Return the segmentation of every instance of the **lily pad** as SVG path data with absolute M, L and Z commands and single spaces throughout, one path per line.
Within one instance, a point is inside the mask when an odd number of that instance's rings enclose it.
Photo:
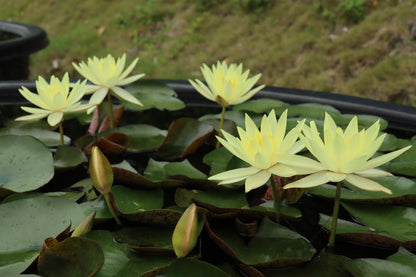
M 374 229 L 384 233 L 400 241 L 412 241 L 416 240 L 416 209 L 408 207 L 398 206 L 376 205 L 355 204 L 349 203 L 350 204 L 342 203 L 343 207 L 353 216 L 363 224 Z
M 160 129 L 150 125 L 142 124 L 133 124 L 131 125 L 127 125 L 109 130 L 101 133 L 98 135 L 106 137 L 112 133 L 118 132 L 127 135 L 130 141 L 130 145 L 128 148 L 129 151 L 138 151 L 149 150 L 157 148 L 166 136 L 167 131 Z
M 405 277 L 409 277 L 416 276 L 416 256 L 403 248 L 399 248 L 399 250 L 397 253 L 390 256 L 385 260 L 375 259 L 369 258 L 361 259 L 357 259 L 351 260 L 346 263 L 346 266 L 350 273 L 358 277 L 362 276 L 363 277 L 390 276 Z
M 113 234 L 109 231 L 99 230 L 88 232 L 84 237 L 97 241 L 101 246 L 104 252 L 105 262 L 103 266 L 97 274 L 96 277 L 134 277 L 141 276 L 152 273 L 155 276 L 164 269 L 176 259 L 174 255 L 151 255 L 149 256 L 139 255 L 131 250 L 127 245 L 116 243 L 113 238 Z
M 338 219 L 337 234 L 348 240 L 355 241 L 361 243 L 383 247 L 395 247 L 404 246 L 407 248 L 416 249 L 416 244 L 415 219 L 414 215 L 416 210 L 412 208 L 396 206 L 386 206 L 358 204 L 349 204 L 343 203 L 343 205 L 362 225 L 349 221 Z M 321 215 L 320 224 L 329 230 L 331 221 L 329 216 Z
M 278 100 L 267 98 L 259 98 L 261 99 L 250 100 L 241 104 L 236 105 L 231 109 L 238 111 L 242 111 L 258 113 L 269 113 L 272 109 L 276 109 L 277 108 L 282 109 L 282 112 L 288 105 L 288 104 Z
M 50 248 L 47 248 L 41 255 L 38 260 L 38 271 L 42 276 L 61 277 L 84 276 L 91 276 L 100 269 L 104 262 L 104 255 L 103 251 L 98 243 L 92 240 L 76 237 L 70 237 Z
M 39 140 L 47 146 L 49 147 L 51 146 L 55 146 L 60 145 L 60 134 L 57 132 L 39 128 L 9 128 L 7 129 L 1 129 L 0 131 L 0 135 L 11 135 L 26 136 L 30 136 L 34 137 Z M 65 144 L 69 144 L 71 140 L 70 141 L 70 137 L 64 136 L 64 142 Z
M 54 176 L 53 160 L 52 155 L 48 148 L 36 139 L 30 136 L 24 136 L 6 135 L 4 136 L 0 136 L 0 188 L 4 188 L 16 192 L 22 192 L 34 190 L 46 184 Z
M 214 134 L 214 128 L 209 124 L 190 118 L 181 118 L 174 121 L 170 126 L 167 135 L 161 144 L 158 151 L 158 157 L 167 160 L 173 160 L 183 158 L 197 150 L 202 145 Z
M 40 249 L 45 238 L 50 237 L 55 237 L 70 225 L 76 226 L 85 218 L 79 205 L 70 200 L 58 197 L 42 197 L 17 200 L 0 205 L 0 219 L 1 223 L 0 232 L 0 274 L 15 274 L 24 271 L 32 262 L 36 257 Z
M 126 214 L 130 213 L 134 213 L 147 210 L 158 209 L 162 208 L 164 199 L 163 196 L 163 189 L 144 190 L 144 189 L 141 190 L 129 188 L 121 185 L 117 185 L 112 188 L 112 192 L 115 198 L 117 206 L 122 213 Z
M 329 113 L 334 119 L 335 120 L 340 113 L 337 109 L 331 106 L 314 103 L 306 103 L 304 104 L 292 105 L 288 107 L 288 117 L 296 117 L 294 116 L 315 119 L 319 119 L 323 120 L 325 117 L 325 113 Z
M 416 177 L 416 143 L 408 140 L 399 140 L 397 143 L 397 148 L 401 148 L 409 145 L 413 146 L 408 150 L 395 159 L 379 167 L 392 173 L 397 174 L 414 177 Z
M 89 162 L 82 150 L 78 149 L 79 148 L 64 146 L 59 146 L 54 156 L 54 166 L 57 168 L 69 168 L 77 166 L 83 163 Z
M 270 277 L 302 277 L 306 276 L 311 277 L 333 276 L 340 277 L 350 277 L 350 275 L 346 268 L 345 264 L 349 259 L 346 257 L 341 255 L 337 255 L 325 250 L 323 250 L 309 263 L 302 266 L 288 268 L 286 269 L 266 269 L 262 268 L 261 271 L 265 276 Z
M 93 200 L 84 202 L 79 205 L 82 209 L 85 217 L 89 215 L 93 212 L 96 212 L 95 219 L 98 220 L 112 219 L 112 216 L 102 195 L 99 196 L 99 197 Z
M 201 261 L 193 259 L 179 259 L 171 264 L 168 269 L 161 277 L 182 277 L 186 276 L 199 277 L 229 277 L 231 276 L 220 269 L 206 262 Z
M 172 162 L 165 165 L 164 168 L 166 170 L 166 174 L 169 176 L 181 175 L 184 176 L 195 179 L 206 179 L 206 175 L 191 165 L 191 163 L 187 160 L 183 160 L 185 161 L 177 162 Z
M 139 226 L 135 227 L 130 227 L 124 228 L 115 232 L 114 237 L 115 241 L 119 243 L 125 244 L 134 249 L 142 251 L 153 252 L 166 252 L 173 253 L 172 237 L 174 226 L 166 226 L 162 228 L 155 226 Z
M 137 98 L 143 105 L 143 107 L 138 106 L 125 101 L 121 101 L 124 106 L 129 109 L 136 110 L 146 110 L 152 108 L 171 110 L 171 111 L 183 109 L 185 105 L 181 100 L 177 98 L 176 92 L 164 83 L 159 81 L 153 80 L 139 80 L 125 87 L 125 89 Z
M 290 266 L 309 261 L 314 255 L 316 251 L 306 238 L 291 230 L 279 224 L 273 222 L 269 219 L 265 218 L 260 225 L 258 233 L 247 243 L 245 239 L 229 228 L 219 225 L 213 226 L 211 230 L 207 222 L 206 224 L 209 234 L 216 244 L 227 253 L 232 256 L 240 262 L 249 265 L 264 267 L 283 267 Z
M 169 163 L 168 162 L 158 161 L 156 161 L 150 158 L 148 162 L 148 164 L 144 173 L 143 176 L 147 179 L 155 182 L 164 180 L 168 178 L 168 176 L 164 168 L 164 166 Z

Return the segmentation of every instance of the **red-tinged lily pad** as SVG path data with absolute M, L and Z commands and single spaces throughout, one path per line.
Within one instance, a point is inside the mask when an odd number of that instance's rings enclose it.
M 36 139 L 30 136 L 24 136 L 6 135 L 4 136 L 0 136 L 0 188 L 16 192 L 22 192 L 34 190 L 46 184 L 53 177 L 54 173 L 53 161 L 52 154 L 46 146 Z
M 59 169 L 76 167 L 77 166 L 88 161 L 87 157 L 85 156 L 84 152 L 77 148 L 73 147 L 64 146 L 60 146 L 55 153 L 54 158 L 54 164 L 55 168 Z
M 291 230 L 266 218 L 260 224 L 259 230 L 249 242 L 235 231 L 230 228 L 226 228 L 223 223 L 218 225 L 209 224 L 206 220 L 206 228 L 210 236 L 221 249 L 242 263 L 255 266 L 264 267 L 282 267 L 291 266 L 306 262 L 312 259 L 316 251 L 306 238 Z
M 124 106 L 129 109 L 136 110 L 145 110 L 153 108 L 171 110 L 171 111 L 183 109 L 185 105 L 181 100 L 177 98 L 176 92 L 164 83 L 156 80 L 139 80 L 125 87 L 125 89 L 137 98 L 144 106 L 138 106 L 130 103 L 126 101 L 121 101 Z
M 158 150 L 158 157 L 165 160 L 174 160 L 186 157 L 188 155 L 196 151 L 211 138 L 215 133 L 214 129 L 211 125 L 195 119 L 189 118 L 181 118 L 174 121 L 170 126 L 167 134 L 165 138 L 162 142 Z
M 139 226 L 135 227 L 127 227 L 117 231 L 114 234 L 114 238 L 116 242 L 128 245 L 132 249 L 148 252 L 168 252 L 173 254 L 172 237 L 174 226 L 166 226 L 162 227 L 152 226 Z
M 168 132 L 160 129 L 150 125 L 142 124 L 135 124 L 133 125 L 127 125 L 116 128 L 99 134 L 99 136 L 107 136 L 115 132 L 122 133 L 128 136 L 130 141 L 130 144 L 127 151 L 138 151 L 149 150 L 154 149 L 158 147 L 165 137 Z
M 271 277 L 306 277 L 304 276 L 313 277 L 319 277 L 326 276 L 330 277 L 334 276 L 339 277 L 352 277 L 347 270 L 345 264 L 350 260 L 346 257 L 341 255 L 337 255 L 325 250 L 323 250 L 315 257 L 313 259 L 310 263 L 300 266 L 283 269 L 270 269 L 262 268 L 260 269 L 264 276 Z
M 112 187 L 112 192 L 114 196 L 117 206 L 121 213 L 126 214 L 136 213 L 147 210 L 157 209 L 161 209 L 163 206 L 164 198 L 164 194 L 162 189 L 154 189 L 150 190 L 140 189 L 134 189 L 120 185 Z
M 206 262 L 201 261 L 193 259 L 179 259 L 171 264 L 166 272 L 159 277 L 185 277 L 189 276 L 196 277 L 232 277 L 220 269 Z
M 37 256 L 45 238 L 50 237 L 55 237 L 68 227 L 72 223 L 74 227 L 81 222 L 84 216 L 81 209 L 78 204 L 70 200 L 58 197 L 46 197 L 42 196 L 33 198 L 17 200 L 0 205 L 0 275 L 5 274 L 16 274 L 24 271 L 32 262 Z
M 51 247 L 46 249 L 38 259 L 38 273 L 43 276 L 58 277 L 89 276 L 93 276 L 101 267 L 104 263 L 104 254 L 102 249 L 98 243 L 92 240 L 78 237 L 72 237 L 66 239 Z
M 96 277 L 134 277 L 143 276 L 146 274 L 153 274 L 148 276 L 155 276 L 162 272 L 164 269 L 176 259 L 174 255 L 154 255 L 144 256 L 132 251 L 127 245 L 121 244 L 114 241 L 112 231 L 96 230 L 88 233 L 83 237 L 98 241 L 104 252 L 105 261 L 103 266 L 97 274 Z
M 405 277 L 409 277 L 416 276 L 416 256 L 403 248 L 399 248 L 398 252 L 390 256 L 385 260 L 369 258 L 360 259 L 356 259 L 346 262 L 346 267 L 350 273 L 357 277 L 369 277 L 388 276 Z
M 55 146 L 60 145 L 60 136 L 59 132 L 56 132 L 45 129 L 37 128 L 7 128 L 9 129 L 4 129 L 0 130 L 0 135 L 8 135 L 27 136 L 31 136 L 37 139 L 47 146 L 49 147 L 51 146 Z M 71 140 L 70 141 L 70 137 L 64 136 L 64 144 L 69 144 Z
M 386 177 L 374 178 L 375 181 L 388 188 L 392 191 L 391 195 L 383 193 L 364 190 L 362 190 L 354 186 L 348 185 L 348 188 L 342 188 L 341 193 L 341 199 L 346 202 L 376 203 L 393 204 L 410 204 L 416 202 L 416 182 L 408 178 L 392 176 L 394 177 Z M 322 197 L 333 199 L 335 196 L 336 186 L 327 184 L 308 189 L 309 193 Z

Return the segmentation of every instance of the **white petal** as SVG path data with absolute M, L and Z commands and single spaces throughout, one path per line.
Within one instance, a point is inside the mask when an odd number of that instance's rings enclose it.
M 260 169 L 252 167 L 247 167 L 249 168 L 240 168 L 227 171 L 214 175 L 208 178 L 210 180 L 223 180 L 234 179 L 248 176 L 256 173 L 260 171 Z
M 280 163 L 279 163 L 268 169 L 269 172 L 275 175 L 283 177 L 289 177 L 293 176 L 297 174 L 295 170 L 294 170 L 290 167 Z
M 295 188 L 308 188 L 318 186 L 326 183 L 329 182 L 326 172 L 319 172 L 310 175 L 294 182 L 288 184 L 284 186 L 284 189 Z
M 360 175 L 360 176 L 368 178 L 372 178 L 388 176 L 392 176 L 393 175 L 389 172 L 377 169 L 369 169 L 367 170 L 354 172 L 354 174 Z
M 53 127 L 60 123 L 63 117 L 63 113 L 61 112 L 54 112 L 49 115 L 47 119 L 49 125 Z
M 144 105 L 131 94 L 125 90 L 119 87 L 113 87 L 112 90 L 113 91 L 115 96 L 121 100 L 125 100 L 126 101 L 135 104 L 139 106 L 143 106 Z
M 377 191 L 384 192 L 388 194 L 392 194 L 391 190 L 383 186 L 376 182 L 369 179 L 352 174 L 349 174 L 346 178 L 347 181 L 353 185 L 361 189 L 369 191 Z
M 263 185 L 270 179 L 271 173 L 266 170 L 262 170 L 255 174 L 248 176 L 245 182 L 245 191 L 246 193 L 253 189 L 257 188 Z

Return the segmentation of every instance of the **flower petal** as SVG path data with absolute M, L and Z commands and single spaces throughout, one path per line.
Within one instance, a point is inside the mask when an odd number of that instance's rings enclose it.
M 374 181 L 357 175 L 352 174 L 348 174 L 350 175 L 347 175 L 346 180 L 347 181 L 353 185 L 361 189 L 369 191 L 377 191 L 384 192 L 388 194 L 392 194 L 391 190 L 385 187 Z
M 61 112 L 54 112 L 50 114 L 47 119 L 49 125 L 53 127 L 60 123 L 63 117 L 63 113 Z
M 112 90 L 114 95 L 121 100 L 122 100 L 135 104 L 139 106 L 143 106 L 144 105 L 131 94 L 125 90 L 119 87 L 113 87 Z
M 294 182 L 288 184 L 284 186 L 284 189 L 295 188 L 307 188 L 314 187 L 327 183 L 329 180 L 327 176 L 327 172 L 319 172 L 310 175 Z
M 242 168 L 234 169 L 217 174 L 209 177 L 208 179 L 211 180 L 222 180 L 235 179 L 248 176 L 254 174 L 255 174 L 260 171 L 260 169 L 253 167 L 248 167 L 246 168 Z
M 270 172 L 266 170 L 262 170 L 255 174 L 248 176 L 245 182 L 245 191 L 246 193 L 265 184 L 270 178 L 271 174 Z

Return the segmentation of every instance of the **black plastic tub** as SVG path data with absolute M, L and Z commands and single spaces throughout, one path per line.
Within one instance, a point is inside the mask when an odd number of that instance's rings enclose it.
M 361 114 L 365 114 L 378 116 L 388 121 L 390 130 L 396 133 L 403 133 L 404 136 L 416 134 L 416 108 L 414 107 L 378 101 L 364 98 L 330 93 L 268 86 L 254 96 L 252 99 L 265 98 L 277 99 L 290 104 L 311 103 L 317 103 L 332 106 L 344 113 Z M 201 96 L 187 81 L 167 80 L 161 80 L 178 93 L 179 98 L 189 105 L 218 107 L 217 103 L 208 100 Z M 4 81 L 0 83 L 0 105 L 15 104 L 26 102 L 17 90 L 23 85 L 35 93 L 36 90 L 34 81 Z
M 18 23 L 4 21 L 0 21 L 0 33 L 2 33 L 0 44 L 0 80 L 17 80 L 28 79 L 29 75 L 29 55 L 44 48 L 48 45 L 48 40 L 46 32 L 43 29 L 36 26 Z

